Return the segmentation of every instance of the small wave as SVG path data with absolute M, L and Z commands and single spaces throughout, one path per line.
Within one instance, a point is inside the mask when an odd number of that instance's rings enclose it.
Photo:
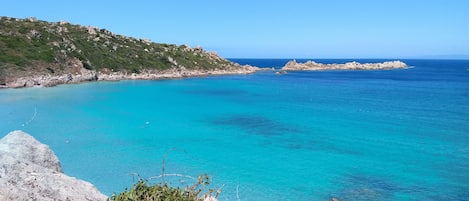
M 406 68 L 410 69 L 415 68 L 415 66 L 409 66 Z

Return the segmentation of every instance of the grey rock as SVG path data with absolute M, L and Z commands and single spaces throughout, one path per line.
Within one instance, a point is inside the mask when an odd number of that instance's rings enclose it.
M 388 61 L 380 63 L 368 63 L 350 62 L 343 64 L 327 64 L 317 63 L 313 61 L 308 61 L 304 63 L 297 63 L 295 59 L 287 63 L 281 70 L 288 71 L 301 71 L 308 70 L 306 71 L 323 70 L 384 70 L 388 69 L 407 68 L 407 64 L 401 61 Z
M 108 198 L 98 191 L 91 183 L 68 176 L 64 174 L 59 161 L 57 157 L 54 153 L 48 146 L 41 143 L 33 137 L 22 131 L 13 131 L 0 140 L 0 200 L 36 200 L 40 201 L 57 200 L 105 200 Z
M 232 66 L 222 66 L 218 69 L 204 70 L 206 69 L 188 69 L 185 67 L 180 65 L 172 58 L 168 56 L 168 61 L 172 63 L 173 68 L 165 70 L 155 70 L 145 69 L 138 74 L 121 71 L 114 72 L 114 71 L 105 70 L 99 71 L 86 69 L 83 62 L 76 58 L 68 59 L 66 61 L 67 67 L 70 71 L 70 73 L 63 74 L 51 73 L 44 75 L 27 76 L 14 79 L 6 79 L 3 85 L 0 85 L 0 89 L 5 88 L 38 87 L 49 87 L 64 84 L 79 83 L 89 81 L 98 81 L 105 80 L 109 81 L 126 80 L 151 80 L 175 78 L 204 76 L 215 75 L 224 75 L 247 74 L 254 73 L 259 70 L 267 70 L 249 65 L 243 65 L 235 64 Z M 84 62 L 90 65 L 88 61 Z M 72 76 L 69 76 L 71 72 Z

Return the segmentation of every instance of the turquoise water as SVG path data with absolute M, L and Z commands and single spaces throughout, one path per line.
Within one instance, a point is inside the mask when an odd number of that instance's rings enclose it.
M 429 60 L 404 60 L 414 68 L 404 70 L 372 71 L 293 72 L 285 75 L 276 75 L 272 72 L 262 72 L 252 75 L 224 76 L 175 80 L 147 81 L 97 82 L 46 88 L 14 89 L 0 90 L 0 133 L 5 134 L 12 130 L 20 129 L 28 132 L 44 143 L 49 144 L 58 156 L 66 173 L 91 182 L 107 195 L 118 192 L 131 185 L 137 174 L 143 178 L 160 175 L 162 159 L 166 152 L 165 173 L 177 173 L 194 176 L 205 173 L 213 176 L 213 189 L 224 185 L 220 200 L 305 200 L 329 200 L 333 197 L 348 200 L 469 200 L 469 61 Z M 234 60 L 261 66 L 282 66 L 287 60 Z M 173 185 L 185 185 L 193 182 L 189 177 L 166 177 Z M 346 60 L 318 60 L 325 63 L 342 62 Z

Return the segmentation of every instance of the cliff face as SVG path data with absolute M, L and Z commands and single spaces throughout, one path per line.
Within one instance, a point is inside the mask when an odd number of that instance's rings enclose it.
M 65 175 L 63 172 L 58 159 L 51 149 L 46 145 L 42 144 L 31 136 L 21 131 L 13 131 L 0 140 L 0 200 L 59 200 L 89 200 L 91 201 L 106 200 L 106 196 L 102 194 L 90 183 Z
M 60 22 L 47 22 L 38 20 L 34 18 L 20 19 L 5 17 L 0 17 L 0 72 L 0 87 L 22 87 L 36 85 L 51 85 L 93 80 L 99 80 L 95 75 L 120 74 L 127 75 L 140 74 L 150 71 L 156 74 L 161 71 L 166 72 L 172 71 L 179 72 L 193 71 L 208 74 L 212 72 L 241 72 L 250 73 L 254 70 L 249 67 L 244 67 L 222 58 L 215 53 L 206 51 L 199 47 L 193 48 L 186 45 L 159 44 L 146 39 L 138 39 L 115 34 L 107 30 L 88 26 L 74 25 L 64 21 Z M 50 79 L 49 81 L 42 83 L 43 79 Z M 127 76 L 130 80 L 133 76 Z
M 368 63 L 350 62 L 343 64 L 325 64 L 317 63 L 313 61 L 308 61 L 304 63 L 298 63 L 294 60 L 287 63 L 281 70 L 289 71 L 310 70 L 367 70 L 383 70 L 387 69 L 406 68 L 408 65 L 401 61 L 390 61 L 379 63 Z

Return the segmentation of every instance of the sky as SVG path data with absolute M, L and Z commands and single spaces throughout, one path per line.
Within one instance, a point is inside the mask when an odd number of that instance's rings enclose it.
M 395 0 L 389 1 L 367 0 L 291 0 L 287 1 L 267 0 L 149 0 L 118 1 L 102 0 L 84 0 L 80 1 L 62 0 L 0 0 L 0 16 L 4 16 L 20 18 L 35 17 L 41 20 L 57 22 L 64 20 L 74 24 L 89 25 L 107 29 L 117 34 L 148 39 L 158 43 L 185 44 L 194 47 L 199 45 L 209 51 L 215 51 L 224 57 L 233 58 L 403 58 L 469 56 L 469 0 Z

